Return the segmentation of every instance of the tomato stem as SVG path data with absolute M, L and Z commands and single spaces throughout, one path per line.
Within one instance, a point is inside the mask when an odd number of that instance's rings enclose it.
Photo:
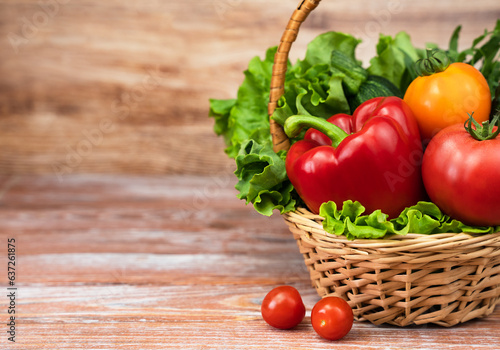
M 426 53 L 426 58 L 418 60 L 416 63 L 416 67 L 417 73 L 421 76 L 427 76 L 444 71 L 447 69 L 450 64 L 450 60 L 446 53 L 443 50 L 427 48 Z
M 484 121 L 480 125 L 473 117 L 473 113 L 469 114 L 469 118 L 464 124 L 465 129 L 475 140 L 482 141 L 494 139 L 496 136 L 500 134 L 500 114 L 497 113 L 490 122 L 489 120 Z

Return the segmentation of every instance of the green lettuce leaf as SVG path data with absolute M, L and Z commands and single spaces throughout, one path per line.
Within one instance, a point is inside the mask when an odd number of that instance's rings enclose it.
M 308 45 L 304 60 L 300 60 L 294 65 L 293 70 L 298 76 L 300 71 L 305 71 L 311 67 L 318 64 L 329 64 L 331 59 L 332 51 L 337 50 L 345 54 L 349 57 L 355 59 L 355 50 L 357 46 L 361 41 L 355 38 L 351 35 L 339 32 L 327 32 L 316 36 Z
M 228 127 L 228 121 L 231 110 L 236 103 L 236 99 L 219 100 L 217 99 L 209 99 L 210 105 L 209 116 L 215 119 L 214 131 L 217 135 L 221 135 L 225 137 L 228 137 L 229 132 Z M 225 143 L 231 142 L 228 138 Z
M 278 102 L 278 106 L 273 114 L 272 118 L 282 125 L 288 117 L 297 114 L 317 116 L 325 119 L 337 113 L 351 113 L 347 98 L 344 91 L 343 82 L 345 75 L 331 68 L 330 64 L 333 51 L 338 51 L 350 59 L 355 60 L 355 50 L 360 41 L 351 35 L 338 32 L 327 32 L 318 36 L 308 44 L 304 60 L 298 60 L 289 70 L 285 83 L 285 93 Z
M 359 239 L 379 239 L 389 235 L 405 235 L 409 233 L 431 234 L 447 232 L 452 232 L 491 233 L 500 231 L 500 226 L 494 227 L 474 227 L 466 225 L 442 213 L 434 203 L 422 201 L 411 207 L 404 209 L 402 213 L 396 218 L 388 220 L 388 216 L 379 210 L 364 215 L 365 209 L 359 202 L 355 202 L 348 200 L 343 203 L 343 207 L 339 210 L 334 202 L 328 202 L 321 205 L 319 214 L 324 218 L 323 227 L 326 232 L 337 235 L 344 235 L 348 240 Z
M 244 71 L 245 78 L 238 90 L 237 99 L 224 100 L 210 99 L 210 105 L 209 116 L 215 118 L 214 133 L 224 136 L 227 147 L 225 151 L 230 158 L 234 158 L 237 154 L 243 142 L 252 138 L 258 135 L 257 141 L 264 141 L 270 138 L 269 129 L 269 119 L 267 111 L 267 105 L 269 98 L 269 88 L 271 79 L 274 57 L 277 47 L 268 48 L 264 61 L 258 57 L 254 57 L 249 63 L 248 69 Z
M 376 49 L 377 55 L 370 60 L 370 66 L 367 68 L 368 74 L 381 76 L 389 80 L 395 85 L 404 93 L 409 85 L 417 76 L 415 69 L 415 62 L 419 59 L 423 57 L 423 51 L 415 48 L 411 42 L 410 36 L 404 32 L 399 32 L 393 37 L 381 34 Z
M 285 93 L 278 102 L 278 107 L 273 114 L 272 118 L 282 125 L 283 125 L 288 117 L 298 114 L 315 116 L 326 119 L 336 113 L 350 113 L 348 101 L 342 88 L 342 81 L 343 75 L 338 74 L 325 77 L 323 81 L 319 81 L 317 77 L 311 80 L 303 79 L 295 79 L 286 84 Z M 318 65 L 312 68 L 318 68 Z
M 235 187 L 239 191 L 238 198 L 246 200 L 246 203 L 253 203 L 255 210 L 264 215 L 270 216 L 275 209 L 282 213 L 294 210 L 296 202 L 292 193 L 294 189 L 288 179 L 286 173 L 285 162 L 286 152 L 275 153 L 270 142 L 260 144 L 254 140 L 248 140 L 243 143 L 239 152 L 235 159 L 237 167 L 235 174 L 239 180 Z

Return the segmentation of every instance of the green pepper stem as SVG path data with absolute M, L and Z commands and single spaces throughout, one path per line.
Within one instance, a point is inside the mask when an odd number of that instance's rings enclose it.
M 488 120 L 484 121 L 480 125 L 473 117 L 473 113 L 469 114 L 469 118 L 464 124 L 465 129 L 475 140 L 482 141 L 494 139 L 500 132 L 500 114 L 496 114 L 491 121 Z M 494 126 L 497 126 L 497 130 L 493 132 Z M 474 125 L 475 129 L 471 126 Z
M 288 117 L 284 125 L 284 129 L 286 134 L 291 138 L 297 136 L 300 132 L 303 127 L 310 127 L 319 131 L 323 133 L 327 136 L 332 140 L 332 146 L 337 147 L 341 142 L 345 138 L 349 135 L 339 127 L 321 118 L 305 115 L 297 115 Z

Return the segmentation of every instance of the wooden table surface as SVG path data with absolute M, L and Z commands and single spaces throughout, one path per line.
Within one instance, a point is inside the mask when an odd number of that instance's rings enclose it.
M 310 309 L 319 298 L 310 285 L 308 275 L 297 247 L 280 216 L 263 217 L 235 198 L 233 177 L 228 170 L 212 176 L 149 176 L 69 175 L 60 180 L 54 175 L 21 175 L 0 177 L 0 262 L 1 266 L 0 349 L 155 349 L 174 348 L 197 349 L 439 349 L 500 349 L 500 306 L 491 316 L 453 327 L 423 326 L 404 328 L 355 323 L 351 332 L 339 342 L 328 342 L 317 336 L 310 324 Z M 276 330 L 265 324 L 260 315 L 260 303 L 269 289 L 282 284 L 292 285 L 302 293 L 307 310 L 306 318 L 296 329 L 288 331 Z M 16 343 L 8 341 L 7 240 L 15 238 L 16 269 L 15 279 Z
M 222 151 L 223 141 L 213 134 L 213 119 L 208 117 L 209 98 L 223 99 L 234 98 L 244 78 L 243 71 L 254 56 L 264 57 L 267 47 L 277 46 L 289 19 L 300 0 L 64 0 L 0 0 L 0 170 L 0 174 L 48 173 L 62 175 L 81 173 L 129 173 L 210 175 L 229 163 Z M 500 0 L 429 0 L 411 1 L 389 0 L 324 0 L 303 25 L 291 53 L 292 62 L 304 57 L 307 45 L 315 36 L 331 30 L 349 33 L 364 41 L 358 48 L 357 57 L 366 63 L 374 56 L 379 34 L 394 35 L 403 29 L 410 35 L 415 46 L 422 47 L 429 41 L 446 48 L 455 26 L 463 24 L 459 47 L 464 50 L 487 28 L 491 30 L 500 16 Z
M 249 349 L 392 349 L 407 348 L 428 349 L 500 349 L 500 306 L 490 317 L 451 328 L 424 326 L 405 328 L 356 323 L 348 336 L 335 344 L 318 338 L 310 324 L 310 310 L 319 298 L 309 282 L 309 276 L 294 241 L 281 216 L 262 217 L 236 198 L 231 168 L 235 164 L 223 154 L 223 140 L 213 133 L 213 120 L 208 117 L 208 98 L 234 98 L 250 58 L 263 55 L 268 47 L 277 45 L 298 0 L 106 0 L 65 1 L 59 0 L 0 0 L 0 172 L 0 349 Z M 428 41 L 445 47 L 455 26 L 464 25 L 459 46 L 463 49 L 500 18 L 499 0 L 350 1 L 324 1 L 303 26 L 291 54 L 291 60 L 303 57 L 308 41 L 328 30 L 348 32 L 363 40 L 358 56 L 366 63 L 373 56 L 379 33 L 393 35 L 402 30 L 410 34 L 415 45 L 423 48 Z M 292 331 L 273 330 L 260 317 L 260 303 L 267 292 L 281 284 L 294 285 L 302 295 L 308 311 L 302 324 Z M 15 293 L 8 289 L 8 239 L 15 239 Z M 15 343 L 9 341 L 10 317 L 15 316 Z

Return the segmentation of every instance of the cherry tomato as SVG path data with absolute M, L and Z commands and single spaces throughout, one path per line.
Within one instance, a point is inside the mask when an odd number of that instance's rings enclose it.
M 314 330 L 322 337 L 329 340 L 338 340 L 348 334 L 352 327 L 353 323 L 353 313 L 351 308 L 345 300 L 341 298 L 332 296 L 330 297 L 326 297 L 317 302 L 313 308 L 311 314 L 311 320 Z
M 294 287 L 288 286 L 281 286 L 275 288 L 268 293 L 264 299 L 261 306 L 261 311 L 263 319 L 270 325 L 279 329 L 289 329 L 294 327 L 302 321 L 305 315 L 306 310 L 299 292 Z
M 475 118 L 479 123 L 489 118 L 491 106 L 491 93 L 487 82 L 483 75 L 471 65 L 463 63 L 451 63 L 444 71 L 425 76 L 418 77 L 409 85 L 403 100 L 410 106 L 418 123 L 422 140 L 426 145 L 434 135 L 445 127 L 458 123 L 464 123 L 467 119 L 469 114 L 473 113 Z
M 500 225 L 500 136 L 496 136 L 497 131 L 498 117 L 496 117 L 490 125 L 486 122 L 470 131 L 470 124 L 466 130 L 463 124 L 459 124 L 448 127 L 439 132 L 430 142 L 424 154 L 422 168 L 422 174 L 425 187 L 431 200 L 447 215 L 466 224 L 480 226 L 495 226 Z

